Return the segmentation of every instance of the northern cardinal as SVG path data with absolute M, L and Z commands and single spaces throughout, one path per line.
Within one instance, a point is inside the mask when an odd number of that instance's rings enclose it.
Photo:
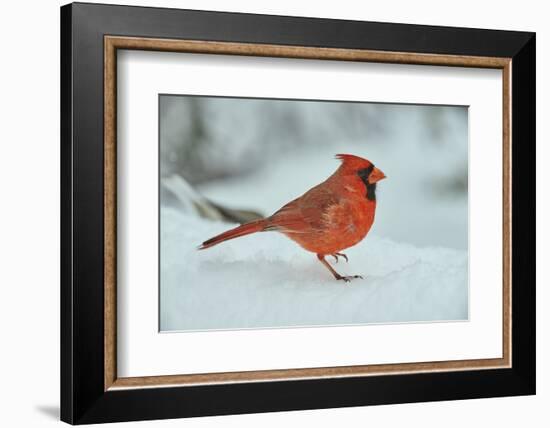
M 306 250 L 315 253 L 318 259 L 337 279 L 347 282 L 355 278 L 363 278 L 359 275 L 343 276 L 336 272 L 324 258 L 328 255 L 334 257 L 337 263 L 339 256 L 348 259 L 341 251 L 359 243 L 368 233 L 374 221 L 376 205 L 376 183 L 385 178 L 384 173 L 373 165 L 369 160 L 349 154 L 339 154 L 335 156 L 342 161 L 341 165 L 330 177 L 301 196 L 285 205 L 269 217 L 247 223 L 218 235 L 202 243 L 199 249 L 206 249 L 225 241 L 257 232 L 274 231 L 282 233 L 297 243 Z

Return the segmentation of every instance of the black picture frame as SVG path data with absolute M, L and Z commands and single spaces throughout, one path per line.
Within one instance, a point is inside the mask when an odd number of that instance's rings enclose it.
M 535 394 L 535 385 L 535 42 L 535 33 L 261 15 L 76 3 L 61 7 L 61 420 L 76 424 L 308 409 Z M 442 372 L 338 378 L 118 390 L 104 390 L 104 181 L 103 121 L 104 117 L 104 35 L 110 35 L 358 49 L 436 54 L 502 57 L 512 58 L 512 284 L 512 368 Z

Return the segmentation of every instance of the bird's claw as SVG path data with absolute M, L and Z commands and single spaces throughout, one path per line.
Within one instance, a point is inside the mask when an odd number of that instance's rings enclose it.
M 335 253 L 330 255 L 335 258 L 335 263 L 338 263 L 339 259 L 339 257 L 343 257 L 347 263 L 348 261 L 348 256 L 342 253 Z
M 336 279 L 341 280 L 342 280 L 347 283 L 351 282 L 352 279 L 362 279 L 364 278 L 360 275 L 353 275 L 349 276 L 341 276 L 338 278 Z
M 346 255 L 342 253 L 336 253 L 337 256 L 340 256 L 344 258 L 347 264 L 348 261 L 348 259 L 347 255 Z

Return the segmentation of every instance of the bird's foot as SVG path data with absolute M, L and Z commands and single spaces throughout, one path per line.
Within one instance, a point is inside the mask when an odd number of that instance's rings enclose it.
M 362 279 L 364 278 L 360 275 L 343 276 L 339 275 L 336 279 L 338 280 L 342 280 L 347 283 L 351 282 L 352 279 Z
M 335 263 L 338 263 L 339 259 L 339 257 L 343 257 L 347 263 L 348 261 L 348 256 L 342 253 L 334 253 L 330 255 L 335 258 Z

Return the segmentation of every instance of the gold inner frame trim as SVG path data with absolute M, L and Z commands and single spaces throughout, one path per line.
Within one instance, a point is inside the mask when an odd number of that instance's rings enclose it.
M 104 390 L 152 387 L 187 386 L 210 384 L 292 380 L 322 378 L 356 377 L 361 376 L 505 368 L 511 367 L 511 268 L 511 179 L 511 58 L 447 55 L 296 46 L 166 39 L 110 36 L 104 36 L 104 43 L 104 363 Z M 502 358 L 391 364 L 363 365 L 250 371 L 118 378 L 116 363 L 117 324 L 116 319 L 116 190 L 117 186 L 116 153 L 116 125 L 117 49 L 139 50 L 288 58 L 388 63 L 486 68 L 502 69 L 503 87 L 503 283 L 503 321 L 502 325 L 503 345 Z

